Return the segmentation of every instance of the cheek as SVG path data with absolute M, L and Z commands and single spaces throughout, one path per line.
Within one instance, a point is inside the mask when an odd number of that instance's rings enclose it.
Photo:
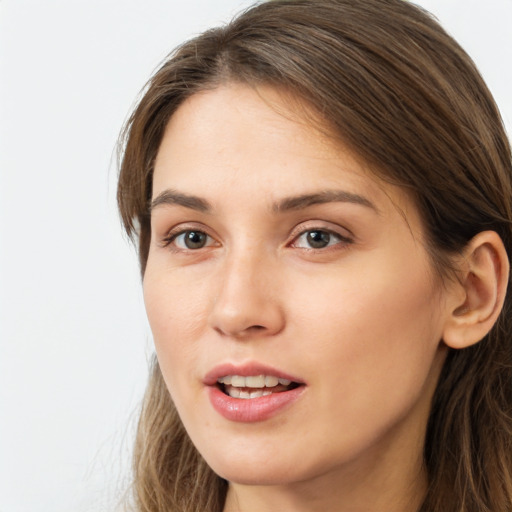
M 356 411 L 365 411 L 360 417 L 363 423 L 368 421 L 367 411 L 387 409 L 396 413 L 401 408 L 406 407 L 420 395 L 430 376 L 442 332 L 442 319 L 436 304 L 439 300 L 426 266 L 420 261 L 412 265 L 404 259 L 393 257 L 381 261 L 376 271 L 371 265 L 343 273 L 342 277 L 317 283 L 316 292 L 299 306 L 299 315 L 304 337 L 307 341 L 308 366 L 323 368 L 318 383 L 326 382 L 326 376 L 330 377 L 327 385 L 336 390 L 338 402 Z M 327 409 L 332 398 L 326 391 L 324 404 Z M 297 291 L 293 294 L 297 297 L 301 294 Z
M 201 337 L 207 327 L 208 305 L 209 296 L 205 282 L 195 281 L 193 285 L 185 278 L 180 277 L 176 272 L 162 270 L 148 264 L 144 278 L 143 288 L 146 311 L 161 369 L 168 385 L 171 390 L 180 372 L 174 371 L 186 364 L 190 365 L 198 356 L 198 344 L 193 342 Z
M 166 264 L 165 257 L 150 256 L 144 277 L 143 288 L 145 306 L 149 322 L 155 337 L 155 342 L 159 342 L 161 337 L 166 337 L 170 335 L 174 338 L 178 335 L 192 335 L 194 331 L 200 329 L 206 313 L 208 299 L 209 298 L 207 280 L 191 276 L 179 269 L 175 269 Z
M 417 334 L 421 333 L 421 326 L 426 323 L 430 325 L 437 315 L 436 303 L 439 298 L 429 274 L 429 267 L 420 260 L 410 261 L 405 258 L 401 259 L 396 255 L 392 254 L 375 262 L 373 258 L 358 258 L 355 263 L 320 275 L 303 277 L 289 296 L 297 298 L 297 306 L 300 310 L 299 317 L 308 317 L 310 322 L 316 327 L 320 325 L 332 330 L 333 334 L 350 331 L 355 338 L 371 333 L 372 345 L 378 346 L 386 340 L 377 340 L 378 335 L 387 338 L 389 342 L 404 337 L 395 335 L 410 329 Z M 363 343 L 369 341 L 364 336 Z

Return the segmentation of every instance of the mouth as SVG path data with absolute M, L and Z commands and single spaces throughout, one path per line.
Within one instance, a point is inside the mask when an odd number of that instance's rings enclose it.
M 302 384 L 285 378 L 280 378 L 273 375 L 262 375 L 241 376 L 239 375 L 227 375 L 217 378 L 216 387 L 226 395 L 232 398 L 243 399 L 253 399 L 293 390 Z
M 234 365 L 229 363 L 218 366 L 211 370 L 205 377 L 203 382 L 208 392 L 208 396 L 213 409 L 227 420 L 234 422 L 251 423 L 265 421 L 285 411 L 304 396 L 304 392 L 307 387 L 307 383 L 292 375 L 271 367 L 255 362 L 248 362 L 244 364 Z

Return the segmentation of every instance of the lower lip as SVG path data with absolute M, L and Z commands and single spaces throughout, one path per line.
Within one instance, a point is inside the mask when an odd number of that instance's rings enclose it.
M 223 392 L 217 386 L 211 386 L 208 388 L 210 401 L 214 409 L 225 418 L 231 421 L 247 423 L 264 421 L 272 417 L 297 400 L 306 387 L 302 385 L 292 390 L 273 393 L 270 395 L 249 399 L 233 398 Z

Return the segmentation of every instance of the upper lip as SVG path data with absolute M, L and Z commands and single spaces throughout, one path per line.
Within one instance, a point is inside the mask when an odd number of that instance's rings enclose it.
M 203 382 L 206 386 L 212 386 L 216 385 L 219 378 L 229 375 L 248 376 L 266 375 L 267 376 L 275 376 L 279 378 L 286 379 L 299 384 L 305 384 L 304 380 L 288 373 L 270 366 L 256 362 L 251 362 L 243 364 L 224 363 L 216 366 L 205 375 Z

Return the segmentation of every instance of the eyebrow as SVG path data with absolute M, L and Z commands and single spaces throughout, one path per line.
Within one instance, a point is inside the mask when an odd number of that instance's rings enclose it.
M 280 200 L 272 205 L 272 211 L 275 213 L 280 213 L 288 211 L 299 210 L 315 205 L 336 202 L 352 203 L 370 208 L 379 213 L 378 209 L 373 203 L 363 196 L 346 191 L 340 190 L 327 190 L 319 192 L 288 197 Z M 150 213 L 158 207 L 166 205 L 178 205 L 187 208 L 206 213 L 213 209 L 210 203 L 206 200 L 197 196 L 181 193 L 171 189 L 167 189 L 159 194 L 156 198 L 151 201 L 150 208 Z
M 273 209 L 275 212 L 279 212 L 304 209 L 313 205 L 337 202 L 351 203 L 367 207 L 373 209 L 376 213 L 380 213 L 378 209 L 370 200 L 361 195 L 341 190 L 327 190 L 316 193 L 307 194 L 285 198 L 273 205 Z
M 154 199 L 152 201 L 150 205 L 150 213 L 157 207 L 165 205 L 177 205 L 202 212 L 207 212 L 212 210 L 212 207 L 209 202 L 204 199 L 194 196 L 182 193 L 169 189 L 167 189 L 161 193 Z

